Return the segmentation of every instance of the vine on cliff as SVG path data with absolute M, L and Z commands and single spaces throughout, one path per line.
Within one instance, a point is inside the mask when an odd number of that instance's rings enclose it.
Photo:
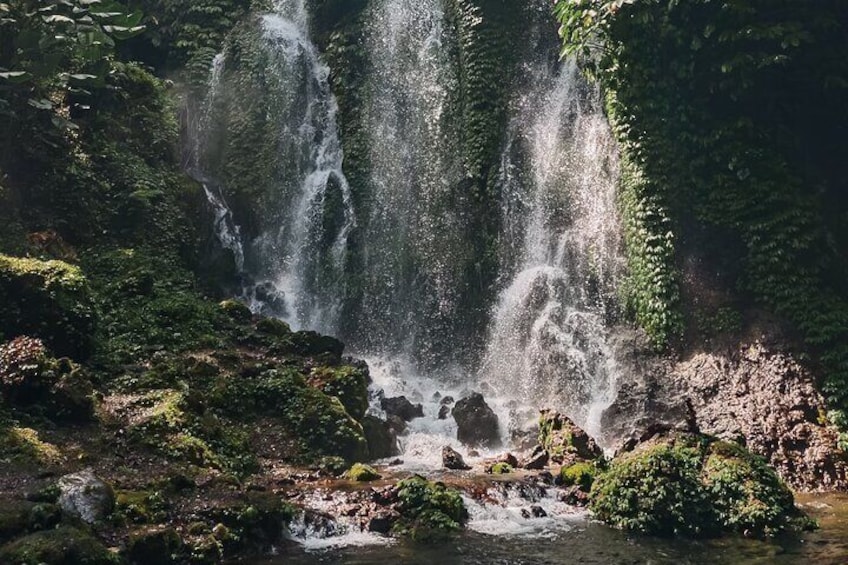
M 845 406 L 848 396 L 848 325 L 845 277 L 848 267 L 844 251 L 845 183 L 838 166 L 846 157 L 841 141 L 848 123 L 846 43 L 848 4 L 836 1 L 820 2 L 814 11 L 790 2 L 695 1 L 559 0 L 555 9 L 567 53 L 591 54 L 587 66 L 614 97 L 614 113 L 628 160 L 639 165 L 645 182 L 642 198 L 665 205 L 679 238 L 678 256 L 698 242 L 718 258 L 716 269 L 738 274 L 738 287 L 792 324 L 826 369 L 825 389 L 836 406 Z M 645 278 L 644 249 L 630 254 L 636 280 Z M 655 271 L 674 272 L 670 253 L 663 256 Z M 650 296 L 671 306 L 672 302 L 650 290 L 640 300 Z M 742 257 L 742 269 L 733 264 L 735 257 Z

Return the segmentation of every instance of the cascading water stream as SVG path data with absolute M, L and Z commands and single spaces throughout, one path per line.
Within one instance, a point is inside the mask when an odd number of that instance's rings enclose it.
M 253 87 L 266 99 L 267 119 L 276 130 L 273 140 L 277 152 L 271 184 L 274 193 L 266 196 L 268 205 L 258 213 L 265 229 L 250 241 L 243 242 L 243 251 L 237 259 L 249 273 L 252 283 L 245 285 L 243 296 L 255 311 L 282 317 L 295 328 L 315 329 L 335 334 L 341 293 L 339 288 L 346 259 L 347 241 L 356 221 L 349 184 L 342 170 L 343 156 L 336 119 L 338 107 L 329 85 L 329 68 L 321 61 L 317 48 L 310 40 L 305 0 L 280 0 L 274 4 L 274 12 L 259 17 L 257 35 L 261 66 L 246 77 L 228 75 L 223 54 L 217 57 L 212 74 L 213 78 L 205 104 L 197 169 L 203 170 L 205 145 L 215 141 L 215 127 L 226 127 L 240 101 L 242 81 L 254 81 Z M 231 218 L 224 196 L 228 188 L 214 178 L 204 180 L 207 196 L 218 217 Z M 223 246 L 228 247 L 241 236 L 230 222 L 217 220 L 217 232 Z
M 617 151 L 596 90 L 588 87 L 572 61 L 555 68 L 543 60 L 529 67 L 529 89 L 520 96 L 502 163 L 505 239 L 514 243 L 505 252 L 515 265 L 501 276 L 505 284 L 493 313 L 490 335 L 480 374 L 498 393 L 563 411 L 597 437 L 600 433 L 600 416 L 615 398 L 616 356 L 610 344 L 606 315 L 615 310 L 615 290 L 623 265 L 616 209 Z M 516 161 L 528 164 L 524 170 Z
M 456 67 L 449 54 L 449 37 L 442 0 L 377 0 L 368 13 L 365 43 L 370 57 L 367 81 L 370 98 L 363 112 L 369 150 L 371 208 L 363 237 L 363 294 L 358 322 L 350 341 L 357 350 L 394 355 L 415 351 L 418 360 L 422 360 L 435 346 L 432 336 L 453 325 L 459 297 L 457 274 L 451 270 L 462 247 L 457 211 L 450 206 L 451 192 L 462 175 L 457 151 L 452 147 L 458 137 L 448 115 L 449 95 L 457 89 Z

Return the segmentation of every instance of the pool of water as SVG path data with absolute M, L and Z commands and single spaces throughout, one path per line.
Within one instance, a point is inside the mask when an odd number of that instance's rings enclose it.
M 645 564 L 722 564 L 733 565 L 776 564 L 780 565 L 821 564 L 848 564 L 848 494 L 828 494 L 824 495 L 798 495 L 797 502 L 809 515 L 818 520 L 821 528 L 798 537 L 787 537 L 770 541 L 749 540 L 737 537 L 706 541 L 674 540 L 631 536 L 577 516 L 557 530 L 531 535 L 487 535 L 469 531 L 446 543 L 435 546 L 422 546 L 400 542 L 384 545 L 353 546 L 319 551 L 308 551 L 296 546 L 281 549 L 278 556 L 256 561 L 256 565 L 311 564 L 342 564 L 369 565 L 373 564 L 504 565 L 534 565 L 570 563 L 608 565 Z

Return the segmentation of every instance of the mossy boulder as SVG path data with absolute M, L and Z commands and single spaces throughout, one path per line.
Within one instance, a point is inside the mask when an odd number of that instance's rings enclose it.
M 95 315 L 88 283 L 79 267 L 60 261 L 44 261 L 0 255 L 0 337 L 8 340 L 21 335 L 29 335 L 41 338 L 56 354 L 81 360 L 86 358 L 92 353 L 95 327 Z
M 184 561 L 183 553 L 185 549 L 183 542 L 176 530 L 170 527 L 149 527 L 132 533 L 126 549 L 126 559 L 133 565 L 141 565 L 154 564 L 169 565 Z
M 368 389 L 370 382 L 370 377 L 367 367 L 345 365 L 335 367 L 320 367 L 313 369 L 308 382 L 328 395 L 338 398 L 349 414 L 358 421 L 362 420 L 369 406 Z
M 567 487 L 576 486 L 586 493 L 590 492 L 598 470 L 595 464 L 590 462 L 581 461 L 562 467 L 560 471 L 560 481 L 562 485 Z
M 238 323 L 246 323 L 250 321 L 252 317 L 252 312 L 248 306 L 242 302 L 233 299 L 229 299 L 221 302 L 219 306 L 225 314 Z
M 294 516 L 294 509 L 278 496 L 265 492 L 249 492 L 222 505 L 214 506 L 203 514 L 212 536 L 229 552 L 245 550 L 263 552 L 282 539 L 287 526 Z
M 257 331 L 261 333 L 277 337 L 287 336 L 291 334 L 291 329 L 287 323 L 282 320 L 274 318 L 263 318 L 257 322 L 256 327 Z
M 552 460 L 560 463 L 571 458 L 577 458 L 587 460 L 597 459 L 603 456 L 603 452 L 593 439 L 570 419 L 563 415 L 551 410 L 543 410 L 540 415 L 539 430 L 539 443 L 548 454 Z
M 52 530 L 38 532 L 16 540 L 0 548 L 0 563 L 20 565 L 118 565 L 122 562 L 119 557 L 111 552 L 98 540 L 83 530 L 67 526 L 61 526 Z
M 382 477 L 373 467 L 360 463 L 355 463 L 345 474 L 345 478 L 355 482 L 372 482 L 381 479 Z
M 763 460 L 737 445 L 717 442 L 705 436 L 680 435 L 653 439 L 614 459 L 607 470 L 597 475 L 591 491 L 591 510 L 595 518 L 621 529 L 656 535 L 684 535 L 696 537 L 710 536 L 723 532 L 738 532 L 750 535 L 774 535 L 792 526 L 796 513 L 791 492 Z
M 514 472 L 513 466 L 506 462 L 499 462 L 494 464 L 491 468 L 491 474 L 495 475 L 510 474 Z
M 708 449 L 702 472 L 702 480 L 713 501 L 718 520 L 725 530 L 757 535 L 771 535 L 783 531 L 789 524 L 789 520 L 796 512 L 792 493 L 762 457 L 756 455 L 733 443 L 719 441 L 711 444 Z
M 0 500 L 0 543 L 18 536 L 29 529 L 30 521 L 30 514 L 32 510 L 36 505 L 34 503 L 23 500 L 13 499 Z
M 398 482 L 399 511 L 402 517 L 393 528 L 395 534 L 411 537 L 414 541 L 428 543 L 440 541 L 451 534 L 460 530 L 468 520 L 468 513 L 459 491 L 446 487 L 443 483 L 431 482 L 417 475 Z
M 352 418 L 340 401 L 308 385 L 307 379 L 294 367 L 279 367 L 263 371 L 256 377 L 245 379 L 223 378 L 211 393 L 209 400 L 211 405 L 231 417 L 245 420 L 261 416 L 273 418 L 287 429 L 303 446 L 303 455 L 322 456 L 339 456 L 350 462 L 366 460 L 368 453 L 362 426 Z

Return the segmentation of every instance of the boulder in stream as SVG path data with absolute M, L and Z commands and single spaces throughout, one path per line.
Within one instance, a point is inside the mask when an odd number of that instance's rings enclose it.
M 404 421 L 408 422 L 416 418 L 424 417 L 423 408 L 422 404 L 413 404 L 404 396 L 391 398 L 383 398 L 381 401 L 381 408 L 389 415 L 397 416 Z
M 485 401 L 482 395 L 478 393 L 474 393 L 467 397 L 457 401 L 451 412 L 458 426 L 457 437 L 461 442 L 469 446 L 494 447 L 500 445 L 499 421 L 497 416 Z
M 471 467 L 466 464 L 461 454 L 449 446 L 442 447 L 442 457 L 443 465 L 446 469 L 455 470 L 469 470 Z
M 553 461 L 561 463 L 568 459 L 577 458 L 587 460 L 596 459 L 603 456 L 603 452 L 594 439 L 567 417 L 552 410 L 542 410 L 539 425 L 540 432 L 539 437 L 539 442 Z

